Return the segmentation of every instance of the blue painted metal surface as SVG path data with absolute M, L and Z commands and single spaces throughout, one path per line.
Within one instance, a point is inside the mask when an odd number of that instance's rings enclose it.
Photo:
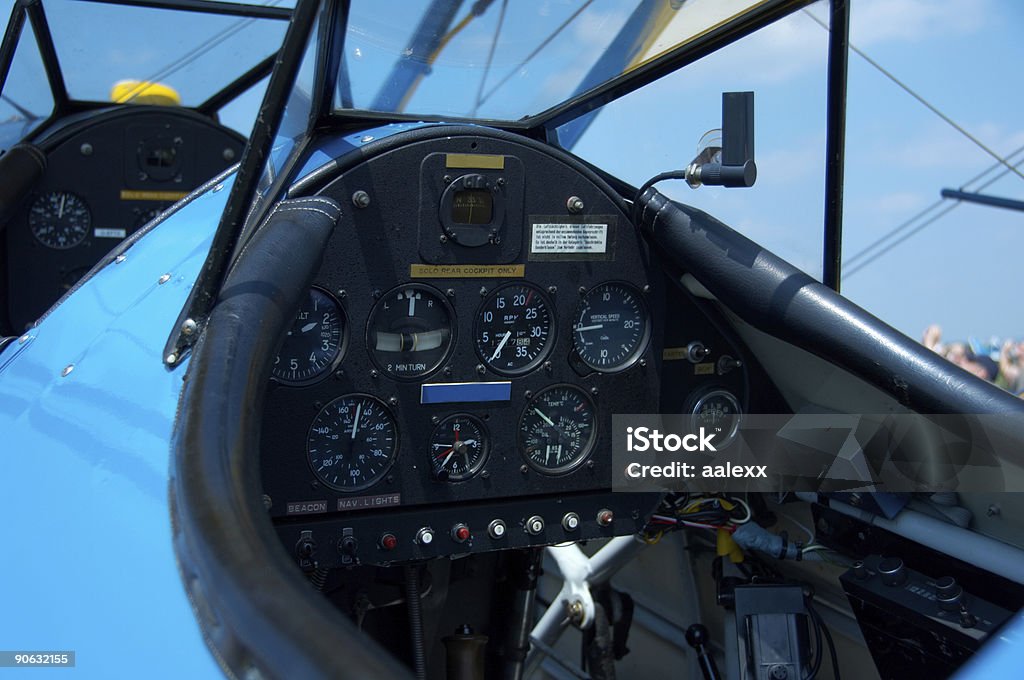
M 221 677 L 221 671 L 203 642 L 180 579 L 172 543 L 168 504 L 169 442 L 186 363 L 169 373 L 161 362 L 161 349 L 203 262 L 229 190 L 225 189 L 197 197 L 127 251 L 125 261 L 106 266 L 21 341 L 0 354 L 0 556 L 0 647 L 6 650 L 76 650 L 76 677 Z M 68 674 L 67 669 L 36 670 L 40 675 Z
M 0 650 L 75 650 L 77 678 L 153 677 L 194 678 L 223 677 L 219 667 L 205 646 L 180 579 L 172 543 L 168 499 L 170 439 L 187 359 L 172 372 L 165 369 L 161 356 L 165 341 L 201 269 L 233 181 L 233 174 L 217 189 L 201 195 L 168 218 L 126 252 L 124 261 L 101 269 L 35 329 L 0 353 L 0 611 Z M 300 175 L 361 145 L 364 137 L 382 138 L 418 125 L 388 125 L 326 142 L 311 153 Z M 35 674 L 65 673 L 66 669 L 35 669 Z

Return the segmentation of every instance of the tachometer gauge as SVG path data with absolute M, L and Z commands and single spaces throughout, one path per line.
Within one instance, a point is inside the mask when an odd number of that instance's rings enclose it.
M 742 419 L 742 411 L 737 399 L 730 391 L 720 389 L 711 391 L 698 398 L 691 411 L 691 432 L 698 432 L 700 428 L 714 435 L 712 443 L 719 450 L 730 444 L 735 438 Z
M 632 365 L 644 351 L 650 334 L 649 316 L 641 293 L 629 284 L 608 281 L 589 290 L 580 302 L 574 319 L 573 334 L 573 346 L 582 361 L 592 369 L 603 372 L 613 372 L 625 369 Z
M 492 291 L 484 301 L 478 313 L 475 325 L 475 344 L 480 359 L 495 372 L 505 375 L 518 375 L 530 371 L 543 361 L 553 343 L 554 337 L 551 308 L 546 297 L 539 288 L 529 284 L 515 283 L 502 286 Z
M 37 198 L 29 209 L 28 221 L 32 234 L 45 246 L 56 249 L 68 249 L 78 245 L 87 237 L 91 224 L 91 214 L 84 200 L 73 193 L 62 191 L 55 191 Z
M 307 439 L 307 454 L 312 470 L 318 479 L 333 489 L 348 492 L 358 491 L 371 486 L 384 477 L 393 463 L 398 450 L 398 437 L 396 424 L 387 407 L 377 399 L 367 395 L 353 394 L 337 398 L 322 408 L 311 425 Z
M 454 482 L 468 479 L 477 473 L 485 462 L 489 447 L 487 431 L 483 423 L 477 417 L 467 414 L 456 414 L 447 417 L 439 423 L 432 434 L 430 452 L 432 470 L 437 480 Z
M 578 388 L 567 385 L 555 385 L 540 392 L 530 400 L 520 418 L 518 436 L 520 449 L 528 464 L 538 471 L 550 474 L 557 474 L 567 472 L 577 467 L 587 458 L 596 441 L 596 410 L 590 398 Z
M 381 297 L 372 309 L 367 328 L 367 343 L 371 357 L 380 370 L 392 377 L 400 379 L 413 379 L 425 376 L 437 369 L 448 355 L 453 343 L 454 311 L 442 293 L 429 286 L 410 283 L 397 287 Z
M 272 371 L 273 377 L 282 383 L 295 386 L 309 384 L 323 377 L 340 360 L 346 337 L 346 326 L 340 306 L 329 294 L 318 288 L 311 288 L 296 317 L 275 360 Z

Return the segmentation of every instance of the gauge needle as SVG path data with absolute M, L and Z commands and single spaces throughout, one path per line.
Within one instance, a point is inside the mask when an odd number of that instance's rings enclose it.
M 543 413 L 536 408 L 534 408 L 534 412 L 539 416 L 549 425 L 555 428 L 555 423 Z
M 61 196 L 61 201 L 58 214 L 58 218 L 62 218 L 66 200 L 66 194 L 65 194 Z
M 305 333 L 311 330 L 317 326 L 317 322 L 312 322 L 305 325 L 301 328 L 301 333 Z
M 448 454 L 440 464 L 439 467 L 443 470 L 453 455 L 454 455 L 454 449 L 450 449 Z
M 601 329 L 604 327 L 603 324 L 596 324 L 588 326 L 578 326 L 575 330 L 578 332 L 593 330 Z
M 361 411 L 361 403 L 357 405 L 357 409 L 353 423 L 352 430 L 351 439 L 356 439 L 358 428 L 358 424 Z
M 502 350 L 510 338 L 512 333 L 511 331 L 507 331 L 499 343 L 496 349 L 488 361 L 494 361 L 500 354 Z

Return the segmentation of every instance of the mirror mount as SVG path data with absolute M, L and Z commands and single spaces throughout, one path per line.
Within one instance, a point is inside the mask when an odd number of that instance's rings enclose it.
M 721 148 L 716 151 L 705 149 L 685 169 L 685 178 L 690 187 L 695 189 L 703 185 L 733 187 L 752 187 L 756 180 L 757 171 L 754 159 L 754 92 L 727 92 L 722 94 L 722 111 Z M 700 162 L 710 156 L 711 161 Z

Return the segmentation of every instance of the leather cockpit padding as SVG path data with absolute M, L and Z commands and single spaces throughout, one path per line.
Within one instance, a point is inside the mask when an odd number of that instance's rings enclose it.
M 18 207 L 26 198 L 45 172 L 47 165 L 46 155 L 37 147 L 28 143 L 20 143 L 11 147 L 0 158 L 0 177 L 4 178 L 0 185 L 0 235 Z
M 925 414 L 1024 414 L 1024 401 L 958 367 L 903 334 L 797 268 L 702 211 L 670 200 L 652 188 L 639 198 L 640 225 L 650 239 L 658 244 L 663 255 L 691 274 L 724 305 L 754 327 L 820 357 L 876 386 L 910 409 Z
M 290 324 L 322 260 L 322 253 L 341 212 L 334 200 L 318 197 L 282 201 L 246 246 L 229 275 L 191 358 L 180 399 L 172 444 L 170 491 L 175 547 L 184 583 L 207 643 L 226 674 L 237 677 L 302 678 L 406 677 L 409 671 L 367 637 L 310 585 L 277 537 L 261 498 L 258 458 L 261 416 L 268 378 L 279 340 Z

